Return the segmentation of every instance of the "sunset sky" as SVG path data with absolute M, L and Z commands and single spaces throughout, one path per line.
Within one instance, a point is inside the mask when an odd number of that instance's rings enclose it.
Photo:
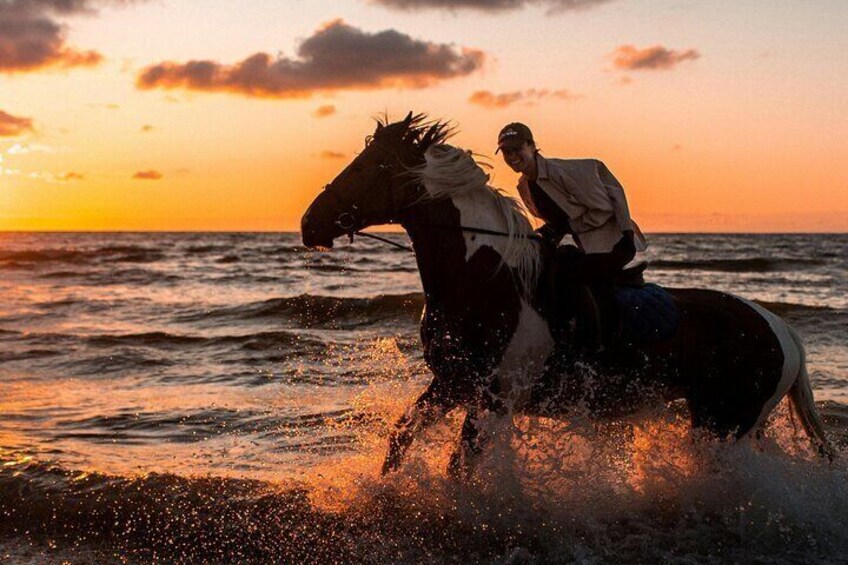
M 517 177 L 494 156 L 497 131 L 509 121 L 527 122 L 546 156 L 601 158 L 624 184 L 634 218 L 648 231 L 848 231 L 848 0 L 831 0 L 93 0 L 0 0 L 0 230 L 297 230 L 303 211 L 319 189 L 355 156 L 379 114 L 401 119 L 410 109 L 454 122 L 459 130 L 452 142 L 488 157 L 494 165 L 493 184 L 513 192 Z

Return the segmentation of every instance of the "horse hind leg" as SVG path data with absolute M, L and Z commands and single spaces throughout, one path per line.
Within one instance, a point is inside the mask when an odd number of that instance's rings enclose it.
M 800 367 L 796 378 L 789 391 L 790 402 L 802 425 L 807 435 L 821 456 L 826 456 L 832 462 L 836 456 L 836 451 L 826 438 L 823 423 L 816 409 L 812 390 L 806 366 L 806 358 L 805 349 L 800 337 L 791 327 L 787 326 L 788 331 L 800 354 Z

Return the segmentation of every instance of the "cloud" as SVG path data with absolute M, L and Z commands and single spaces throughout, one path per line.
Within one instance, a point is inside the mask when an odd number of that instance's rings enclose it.
M 325 150 L 320 153 L 321 158 L 326 159 L 342 159 L 346 157 L 344 153 L 327 150 Z
M 335 105 L 321 105 L 313 112 L 313 116 L 317 118 L 322 118 L 330 116 L 337 112 Z
M 47 145 L 41 144 L 16 143 L 6 150 L 9 155 L 24 155 L 32 153 L 41 153 L 52 154 L 58 152 L 55 148 Z
M 18 136 L 24 133 L 33 131 L 33 122 L 31 118 L 17 117 L 0 110 L 0 137 L 9 137 Z
M 266 53 L 257 53 L 231 66 L 207 60 L 196 60 L 185 63 L 164 62 L 144 68 L 137 77 L 137 87 L 141 89 L 184 89 L 209 92 L 229 92 L 251 97 L 282 98 L 308 97 L 317 91 L 362 90 L 392 87 L 422 88 L 442 81 L 468 75 L 480 69 L 486 57 L 482 51 L 418 40 L 392 29 L 370 34 L 341 21 L 336 19 L 318 30 L 297 47 L 297 58 L 275 57 Z
M 96 65 L 102 61 L 104 56 L 94 50 L 82 50 L 69 46 L 66 42 L 66 27 L 56 19 L 76 15 L 91 15 L 96 13 L 98 7 L 111 4 L 124 4 L 133 0 L 0 0 L 0 72 L 5 73 L 30 72 L 47 67 L 65 68 Z
M 141 132 L 145 133 L 153 131 L 155 129 L 154 125 L 146 124 L 141 127 Z
M 615 68 L 621 70 L 670 70 L 680 63 L 689 60 L 697 60 L 701 55 L 697 49 L 688 49 L 681 52 L 658 45 L 641 49 L 637 48 L 632 45 L 624 45 L 618 47 L 610 54 Z
M 56 180 L 63 182 L 68 182 L 78 180 L 84 180 L 84 175 L 80 173 L 70 171 L 68 172 L 62 173 L 56 176 Z
M 566 89 L 551 91 L 544 89 L 539 90 L 535 89 L 527 89 L 529 90 L 519 91 L 497 94 L 487 90 L 476 91 L 469 98 L 469 102 L 487 108 L 504 108 L 516 103 L 522 102 L 531 105 L 548 98 L 554 98 L 562 100 L 576 100 L 582 98 L 582 96 L 577 95 Z
M 152 170 L 137 171 L 132 177 L 133 179 L 140 180 L 159 180 L 163 177 L 162 173 L 156 170 Z
M 410 11 L 432 9 L 443 9 L 451 11 L 462 10 L 471 10 L 494 13 L 517 10 L 530 6 L 542 6 L 547 8 L 548 13 L 559 13 L 569 11 L 576 11 L 588 9 L 614 0 L 370 0 L 371 3 L 390 8 Z

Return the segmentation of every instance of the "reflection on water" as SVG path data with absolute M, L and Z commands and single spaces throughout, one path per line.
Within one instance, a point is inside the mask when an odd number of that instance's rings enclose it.
M 203 561 L 341 561 L 621 561 L 749 561 L 790 562 L 847 553 L 848 537 L 833 525 L 845 523 L 848 504 L 845 465 L 826 466 L 797 437 L 783 405 L 759 445 L 717 446 L 692 435 L 684 415 L 675 410 L 637 415 L 614 425 L 522 418 L 497 431 L 475 483 L 463 486 L 448 479 L 445 470 L 463 414 L 457 410 L 413 446 L 409 463 L 395 476 L 381 481 L 377 476 L 390 426 L 428 382 L 416 331 L 423 300 L 412 256 L 367 240 L 324 254 L 302 251 L 296 234 L 0 234 L 0 512 L 10 518 L 0 525 L 0 539 L 67 540 L 57 562 L 106 547 L 94 560 L 106 562 L 118 552 L 139 559 Z M 813 383 L 834 440 L 844 449 L 848 441 L 848 236 L 738 236 L 660 235 L 651 238 L 649 279 L 668 286 L 717 288 L 761 301 L 797 328 L 805 340 Z

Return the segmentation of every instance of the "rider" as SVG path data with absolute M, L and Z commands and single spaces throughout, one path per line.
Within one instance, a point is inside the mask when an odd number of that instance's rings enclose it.
M 546 222 L 537 232 L 543 241 L 556 248 L 556 268 L 573 289 L 581 285 L 591 286 L 593 295 L 577 300 L 579 310 L 594 321 L 589 328 L 592 345 L 607 342 L 613 330 L 611 322 L 616 313 L 612 289 L 614 276 L 634 257 L 636 251 L 645 249 L 646 243 L 643 235 L 631 218 L 623 187 L 604 164 L 596 159 L 547 159 L 540 154 L 530 129 L 522 123 L 509 123 L 498 134 L 498 148 L 506 164 L 521 175 L 517 190 L 530 213 Z M 570 233 L 577 245 L 557 247 L 562 238 Z

